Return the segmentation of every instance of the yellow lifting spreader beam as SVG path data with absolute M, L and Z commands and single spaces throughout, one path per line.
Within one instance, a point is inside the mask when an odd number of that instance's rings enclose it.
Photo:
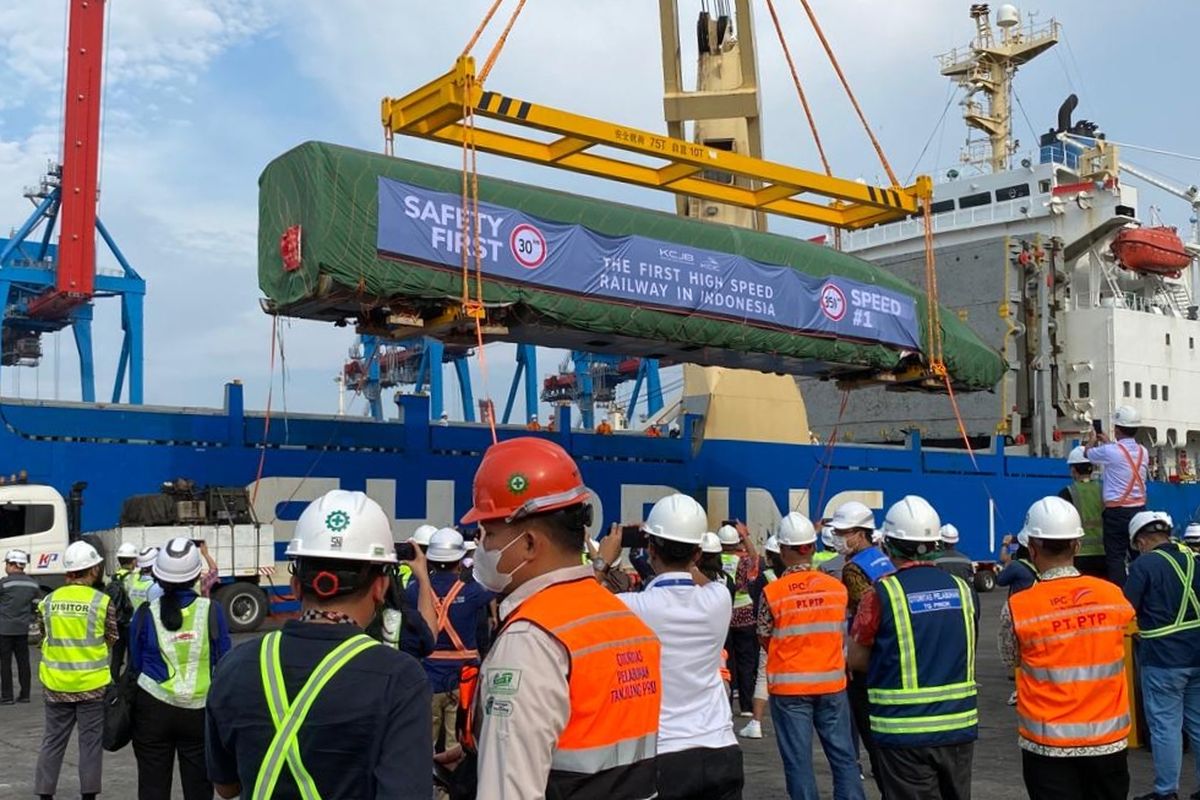
M 769 212 L 845 229 L 856 229 L 897 220 L 919 212 L 919 201 L 932 195 L 932 180 L 921 175 L 911 187 L 885 188 L 829 176 L 555 109 L 484 90 L 475 77 L 474 58 L 460 57 L 451 71 L 401 98 L 384 98 L 381 105 L 382 123 L 389 138 L 401 134 L 461 145 L 469 136 L 478 150 L 674 193 Z M 469 134 L 464 123 L 464 107 L 469 105 L 474 115 L 553 134 L 551 141 L 528 138 L 519 133 L 475 127 Z M 597 146 L 662 159 L 662 165 L 653 166 L 622 159 L 619 154 L 588 152 Z M 732 174 L 747 186 L 728 182 Z

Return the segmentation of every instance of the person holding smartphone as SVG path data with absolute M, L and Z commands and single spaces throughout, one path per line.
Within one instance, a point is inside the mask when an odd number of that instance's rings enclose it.
M 1094 429 L 1085 451 L 1086 456 L 1092 464 L 1102 466 L 1105 471 L 1102 493 L 1104 508 L 1102 515 L 1103 539 L 1107 578 L 1119 586 L 1124 585 L 1131 553 L 1128 531 L 1129 525 L 1135 515 L 1146 509 L 1149 452 L 1135 439 L 1142 425 L 1141 414 L 1134 407 L 1123 405 L 1116 408 L 1113 415 L 1114 442 L 1101 431 Z

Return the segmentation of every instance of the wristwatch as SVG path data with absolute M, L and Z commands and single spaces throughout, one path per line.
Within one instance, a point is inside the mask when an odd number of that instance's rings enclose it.
M 591 564 L 594 570 L 601 572 L 607 572 L 610 566 L 606 560 L 600 556 L 596 556 L 591 559 Z

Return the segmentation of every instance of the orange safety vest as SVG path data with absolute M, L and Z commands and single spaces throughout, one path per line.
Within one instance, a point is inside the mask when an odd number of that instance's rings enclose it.
M 784 575 L 764 587 L 764 597 L 771 611 L 774 626 L 768 643 L 766 673 L 769 693 L 773 695 L 819 695 L 841 692 L 847 685 L 844 645 L 845 624 L 849 594 L 841 581 L 819 570 L 803 570 Z
M 461 660 L 478 659 L 479 653 L 477 649 L 470 649 L 466 648 L 460 635 L 454 627 L 449 618 L 449 613 L 454 601 L 465 587 L 465 583 L 458 579 L 452 586 L 445 598 L 441 599 L 434 593 L 433 602 L 437 617 L 437 630 L 435 637 L 445 631 L 453 646 L 454 650 L 436 650 L 428 656 L 430 660 Z
M 587 797 L 588 779 L 604 772 L 604 780 L 596 782 L 597 794 L 609 800 L 649 797 L 655 793 L 655 761 L 661 697 L 660 643 L 652 630 L 591 576 L 553 585 L 534 594 L 509 615 L 500 632 L 518 620 L 524 620 L 545 631 L 562 645 L 571 659 L 567 677 L 571 710 L 567 725 L 559 735 L 553 757 L 547 796 Z M 472 714 L 487 686 L 485 681 L 467 708 L 473 735 L 467 741 L 478 738 L 480 724 Z M 487 675 L 487 662 L 481 669 Z
M 1124 633 L 1135 612 L 1116 585 L 1097 578 L 1081 576 L 1039 582 L 1029 589 L 1011 596 L 1008 601 L 1021 656 L 1017 684 L 1019 734 L 1026 740 L 1045 746 L 1064 748 L 1108 745 L 1128 737 L 1131 721 L 1124 662 Z

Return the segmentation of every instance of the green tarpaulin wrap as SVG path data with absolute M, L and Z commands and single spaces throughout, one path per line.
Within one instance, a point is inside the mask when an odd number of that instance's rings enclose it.
M 260 178 L 259 285 L 277 313 L 321 319 L 360 318 L 374 308 L 435 313 L 434 309 L 461 298 L 461 274 L 377 255 L 377 178 L 381 176 L 439 191 L 461 193 L 461 172 L 324 143 L 308 142 L 271 161 Z M 776 330 L 756 325 L 634 307 L 485 278 L 484 300 L 518 340 L 578 349 L 617 350 L 635 355 L 803 374 L 823 374 L 850 379 L 901 369 L 915 357 L 890 347 Z M 608 236 L 638 235 L 688 246 L 738 254 L 768 264 L 785 265 L 813 276 L 838 275 L 908 294 L 916 300 L 923 342 L 927 336 L 924 292 L 858 258 L 812 243 L 480 176 L 479 198 L 550 221 L 579 224 Z M 947 309 L 941 315 L 946 363 L 955 385 L 967 389 L 991 389 L 1003 375 L 1002 359 Z M 287 230 L 299 225 L 302 257 L 297 268 L 286 270 L 279 243 Z

